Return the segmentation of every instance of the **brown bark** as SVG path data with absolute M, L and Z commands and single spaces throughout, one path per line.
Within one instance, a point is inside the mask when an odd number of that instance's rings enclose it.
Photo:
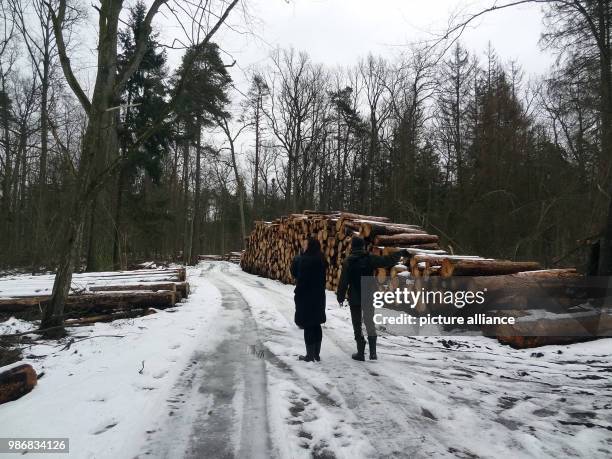
M 360 223 L 360 233 L 366 238 L 370 237 L 372 238 L 379 235 L 383 235 L 410 234 L 427 234 L 420 227 L 413 225 L 393 224 L 369 221 Z
M 404 233 L 388 236 L 381 235 L 374 238 L 374 245 L 401 246 L 409 246 L 423 244 L 438 243 L 439 239 L 438 235 L 420 234 L 411 234 Z
M 496 326 L 493 331 L 500 343 L 509 345 L 517 349 L 530 348 L 548 345 L 576 343 L 601 337 L 607 337 L 612 336 L 612 316 L 606 313 L 595 313 L 587 316 L 571 318 L 547 318 L 530 321 L 522 321 L 513 325 Z
M 68 309 L 91 309 L 95 308 L 116 309 L 142 307 L 144 306 L 165 308 L 174 306 L 176 301 L 176 295 L 175 291 L 135 291 L 129 292 L 119 291 L 107 292 L 105 291 L 92 294 L 87 294 L 71 295 L 67 297 L 64 303 Z M 15 312 L 24 311 L 42 306 L 47 306 L 51 300 L 51 296 L 35 296 L 33 297 L 5 298 L 0 299 L 0 311 L 5 312 Z
M 37 385 L 37 376 L 36 372 L 30 364 L 22 364 L 0 373 L 0 404 L 16 400 L 31 391 Z
M 535 271 L 541 269 L 541 265 L 536 262 L 515 262 L 503 260 L 455 260 L 446 259 L 442 261 L 441 277 L 460 276 L 474 276 L 514 274 L 524 271 Z
M 75 327 L 93 324 L 99 322 L 109 322 L 120 319 L 137 317 L 155 314 L 157 312 L 153 309 L 148 308 L 146 309 L 134 309 L 126 311 L 120 311 L 109 314 L 105 314 L 66 320 L 65 325 L 71 327 Z

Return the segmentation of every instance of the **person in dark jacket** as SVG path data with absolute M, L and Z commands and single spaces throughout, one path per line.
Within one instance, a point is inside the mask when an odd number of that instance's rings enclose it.
M 309 237 L 304 254 L 295 257 L 291 266 L 291 273 L 296 282 L 294 299 L 296 308 L 295 315 L 295 324 L 304 330 L 304 337 L 307 355 L 298 357 L 302 361 L 320 361 L 320 352 L 322 337 L 321 324 L 326 323 L 325 304 L 325 289 L 327 265 L 323 256 L 319 240 Z
M 377 360 L 376 348 L 377 336 L 373 319 L 374 315 L 374 308 L 369 300 L 362 303 L 361 292 L 361 283 L 362 277 L 373 276 L 375 268 L 389 268 L 397 264 L 402 256 L 407 256 L 407 250 L 399 251 L 392 255 L 386 256 L 376 256 L 366 252 L 363 238 L 354 237 L 351 242 L 351 253 L 344 262 L 337 292 L 337 300 L 341 306 L 344 302 L 348 293 L 348 299 L 355 339 L 357 344 L 357 352 L 351 356 L 354 360 L 365 361 L 365 349 L 366 343 L 362 331 L 362 319 L 365 324 L 368 337 L 368 341 L 371 360 Z

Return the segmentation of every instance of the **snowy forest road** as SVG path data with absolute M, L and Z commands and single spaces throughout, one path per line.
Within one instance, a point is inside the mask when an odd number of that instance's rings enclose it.
M 610 340 L 570 346 L 550 346 L 534 352 L 513 350 L 487 338 L 410 338 L 381 333 L 378 362 L 355 362 L 349 358 L 354 346 L 348 310 L 338 308 L 331 291 L 328 296 L 328 320 L 324 328 L 320 363 L 299 362 L 296 355 L 304 353 L 302 333 L 293 323 L 293 287 L 244 273 L 230 263 L 201 263 L 190 279 L 196 290 L 207 282 L 221 293 L 221 309 L 214 321 L 215 335 L 224 336 L 210 353 L 197 353 L 173 392 L 173 413 L 164 427 L 150 437 L 149 450 L 155 457 L 179 457 L 170 439 L 189 438 L 186 457 L 467 457 L 502 457 L 512 452 L 513 457 L 606 457 L 612 445 L 612 385 L 608 382 L 612 364 L 609 353 Z
M 321 362 L 300 362 L 297 356 L 304 353 L 303 331 L 294 325 L 293 286 L 244 273 L 238 266 L 225 262 L 204 262 L 187 270 L 192 292 L 182 304 L 146 316 L 78 327 L 66 341 L 32 342 L 24 352 L 24 360 L 43 376 L 33 391 L 16 401 L 0 405 L 0 430 L 0 437 L 70 438 L 70 453 L 80 458 L 296 458 L 428 458 L 609 458 L 612 447 L 612 338 L 572 345 L 515 350 L 485 337 L 411 337 L 394 335 L 390 330 L 379 330 L 378 361 L 357 362 L 349 358 L 355 347 L 348 308 L 339 308 L 331 291 L 327 295 L 327 320 L 323 328 Z M 17 331 L 36 325 L 13 317 L 0 326 Z

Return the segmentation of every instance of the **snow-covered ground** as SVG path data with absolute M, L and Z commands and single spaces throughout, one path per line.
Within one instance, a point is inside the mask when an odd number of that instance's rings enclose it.
M 612 339 L 567 346 L 552 346 L 531 350 L 513 350 L 487 338 L 410 338 L 383 334 L 379 340 L 379 361 L 355 362 L 349 358 L 354 346 L 348 309 L 339 309 L 331 292 L 328 296 L 328 312 L 320 363 L 298 362 L 297 355 L 304 352 L 302 333 L 293 323 L 292 286 L 252 276 L 225 262 L 205 262 L 187 272 L 193 293 L 181 306 L 154 315 L 77 329 L 70 343 L 40 343 L 25 351 L 26 360 L 44 374 L 34 391 L 17 401 L 0 406 L 0 437 L 70 437 L 71 458 L 186 457 L 277 457 L 281 458 L 332 457 L 358 458 L 363 457 L 555 457 L 609 458 L 612 447 Z M 0 333 L 12 332 L 29 325 L 15 320 L 0 324 Z

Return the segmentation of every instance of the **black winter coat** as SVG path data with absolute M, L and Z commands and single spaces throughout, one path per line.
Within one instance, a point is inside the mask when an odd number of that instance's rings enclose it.
M 375 268 L 390 268 L 397 264 L 404 252 L 397 252 L 394 254 L 386 256 L 377 256 L 369 253 L 362 249 L 352 251 L 343 264 L 340 281 L 337 290 L 337 299 L 340 304 L 345 301 L 348 292 L 348 301 L 350 306 L 360 306 L 362 302 L 361 295 L 361 277 L 373 276 Z
M 305 328 L 315 326 L 326 322 L 325 303 L 326 264 L 322 257 L 301 255 L 295 257 L 291 266 L 291 273 L 296 280 L 295 294 L 294 297 L 296 307 L 295 316 L 295 324 L 301 328 Z

